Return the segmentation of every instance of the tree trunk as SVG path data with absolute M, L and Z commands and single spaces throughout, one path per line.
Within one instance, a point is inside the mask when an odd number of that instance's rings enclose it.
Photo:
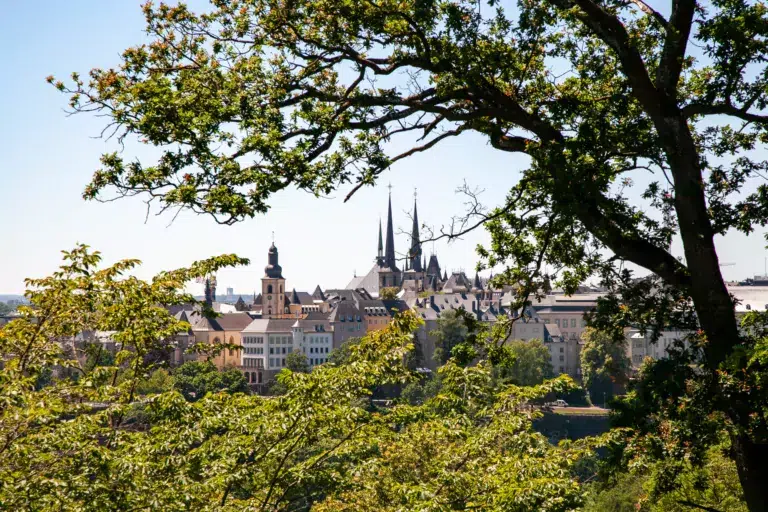
M 668 124 L 661 137 L 669 143 L 665 149 L 674 180 L 675 207 L 687 265 L 691 278 L 690 294 L 693 300 L 699 323 L 707 338 L 704 366 L 714 371 L 740 341 L 733 303 L 722 276 L 714 242 L 714 235 L 707 208 L 704 185 L 698 152 L 687 124 L 678 111 L 677 118 Z
M 732 457 L 736 464 L 741 485 L 744 493 L 744 497 L 750 512 L 763 512 L 768 511 L 768 444 L 756 444 L 746 436 L 739 436 L 733 435 L 731 439 L 732 447 Z
M 734 305 L 721 274 L 714 242 L 714 235 L 707 209 L 704 186 L 698 152 L 685 120 L 680 118 L 668 125 L 669 131 L 661 134 L 663 138 L 671 143 L 666 149 L 667 156 L 674 179 L 675 206 L 688 269 L 691 277 L 690 294 L 693 300 L 699 324 L 706 337 L 703 366 L 710 372 L 715 372 L 740 341 L 740 335 L 735 315 Z M 736 465 L 740 481 L 748 507 L 751 512 L 768 511 L 768 445 L 755 443 L 746 435 L 732 435 L 732 458 Z M 749 404 L 735 403 L 726 411 L 736 425 L 748 425 L 751 411 Z

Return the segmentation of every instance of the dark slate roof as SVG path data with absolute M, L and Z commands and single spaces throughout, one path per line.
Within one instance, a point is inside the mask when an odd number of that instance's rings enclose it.
M 241 331 L 251 323 L 253 319 L 249 314 L 240 312 L 241 313 L 232 313 L 224 314 L 217 318 L 216 320 L 218 324 L 223 330 L 232 331 Z
M 337 303 L 335 307 L 332 309 L 328 318 L 332 322 L 341 321 L 342 316 L 346 320 L 347 315 L 355 317 L 362 314 L 361 310 L 356 305 L 353 301 L 344 300 Z
M 255 299 L 253 304 L 260 305 L 262 304 L 262 295 L 260 294 L 258 294 Z
M 408 305 L 404 301 L 397 299 L 392 299 L 390 300 L 381 300 L 386 308 L 386 309 L 389 314 L 393 314 L 393 310 L 396 312 L 403 312 L 409 309 Z
M 326 299 L 325 295 L 319 285 L 318 284 L 312 295 L 312 298 L 316 300 L 320 300 L 325 301 Z
M 223 330 L 222 328 L 215 319 L 202 316 L 193 324 L 192 329 L 195 330 L 200 330 L 219 331 Z
M 294 289 L 291 300 L 292 304 L 310 305 L 314 305 L 314 300 L 312 296 L 307 292 L 296 292 Z
M 462 288 L 467 291 L 472 290 L 472 284 L 467 277 L 463 272 L 454 272 L 448 279 L 443 286 L 443 290 L 449 292 L 453 290 L 457 291 Z
M 329 318 L 330 314 L 317 311 L 312 311 L 308 313 L 304 319 L 307 320 L 329 320 Z

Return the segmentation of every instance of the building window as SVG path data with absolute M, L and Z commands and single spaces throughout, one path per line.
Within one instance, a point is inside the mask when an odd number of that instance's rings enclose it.
M 559 328 L 560 324 L 560 320 L 559 319 L 555 319 L 555 323 Z
M 568 320 L 567 318 L 563 318 L 562 321 L 562 327 L 567 327 L 568 325 Z
M 559 350 L 561 352 L 559 353 L 563 353 L 564 352 L 564 348 L 562 347 L 561 346 Z
M 559 372 L 561 373 L 565 373 L 564 368 L 565 367 L 561 366 L 559 368 Z
M 560 355 L 559 358 L 559 359 L 562 363 L 564 360 L 564 355 Z
M 234 350 L 230 348 L 229 351 L 229 355 L 230 357 L 234 355 Z
M 273 287 L 271 284 L 267 286 L 267 292 L 268 294 L 272 294 L 273 292 Z
M 572 328 L 575 328 L 576 326 L 576 319 L 574 318 L 572 318 L 570 324 Z

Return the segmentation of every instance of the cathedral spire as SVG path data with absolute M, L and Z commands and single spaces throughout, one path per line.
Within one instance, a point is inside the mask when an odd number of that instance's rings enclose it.
M 395 253 L 394 242 L 394 233 L 391 200 L 391 184 L 390 187 L 388 209 L 386 240 L 385 261 L 386 266 L 393 270 L 397 270 Z
M 412 227 L 410 255 L 410 267 L 417 272 L 422 272 L 423 270 L 421 258 L 422 252 L 419 233 L 419 226 L 417 208 L 417 194 L 415 190 L 414 193 L 413 225 Z
M 378 265 L 382 266 L 384 264 L 384 260 L 383 251 L 384 251 L 382 234 L 382 225 L 381 218 L 379 224 L 378 247 L 377 256 L 376 260 Z

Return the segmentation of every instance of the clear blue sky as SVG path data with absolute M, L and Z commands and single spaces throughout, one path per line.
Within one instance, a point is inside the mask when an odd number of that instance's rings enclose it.
M 24 278 L 47 275 L 60 263 L 60 251 L 82 241 L 101 251 L 108 262 L 133 256 L 144 261 L 139 276 L 149 277 L 159 270 L 181 267 L 197 259 L 230 252 L 252 259 L 250 268 L 224 271 L 219 274 L 219 291 L 229 286 L 244 294 L 258 288 L 273 230 L 289 288 L 311 291 L 317 283 L 324 288 L 345 286 L 355 272 L 366 272 L 374 262 L 379 217 L 386 215 L 387 182 L 391 182 L 396 228 L 409 229 L 410 221 L 404 212 L 411 209 L 414 188 L 418 189 L 420 221 L 439 226 L 463 211 L 462 198 L 454 190 L 465 181 L 486 191 L 481 197 L 488 205 L 498 204 L 524 164 L 523 158 L 494 151 L 479 137 L 469 136 L 442 144 L 441 149 L 403 161 L 387 173 L 378 187 L 361 190 L 349 204 L 342 203 L 343 192 L 326 199 L 317 199 L 306 193 L 293 190 L 274 196 L 271 213 L 227 228 L 206 217 L 183 213 L 169 226 L 171 216 L 153 217 L 144 223 L 145 207 L 139 197 L 106 204 L 82 201 L 80 194 L 98 164 L 99 154 L 116 149 L 116 142 L 96 139 L 103 125 L 100 119 L 83 115 L 68 118 L 63 111 L 67 99 L 44 81 L 49 73 L 65 79 L 73 70 L 85 75 L 90 68 L 117 65 L 120 51 L 145 39 L 139 1 L 134 0 L 104 1 L 91 0 L 40 2 L 0 2 L 0 42 L 3 79 L 0 83 L 0 207 L 2 231 L 0 246 L 0 293 L 22 293 Z M 737 263 L 723 270 L 729 280 L 762 272 L 765 253 L 762 231 L 749 238 L 735 234 L 718 244 L 722 261 Z M 439 243 L 434 246 L 444 268 L 472 270 L 476 262 L 474 247 L 487 238 L 481 229 L 452 244 Z M 127 146 L 126 156 L 147 157 L 146 149 Z M 409 240 L 400 234 L 395 244 L 403 251 Z

